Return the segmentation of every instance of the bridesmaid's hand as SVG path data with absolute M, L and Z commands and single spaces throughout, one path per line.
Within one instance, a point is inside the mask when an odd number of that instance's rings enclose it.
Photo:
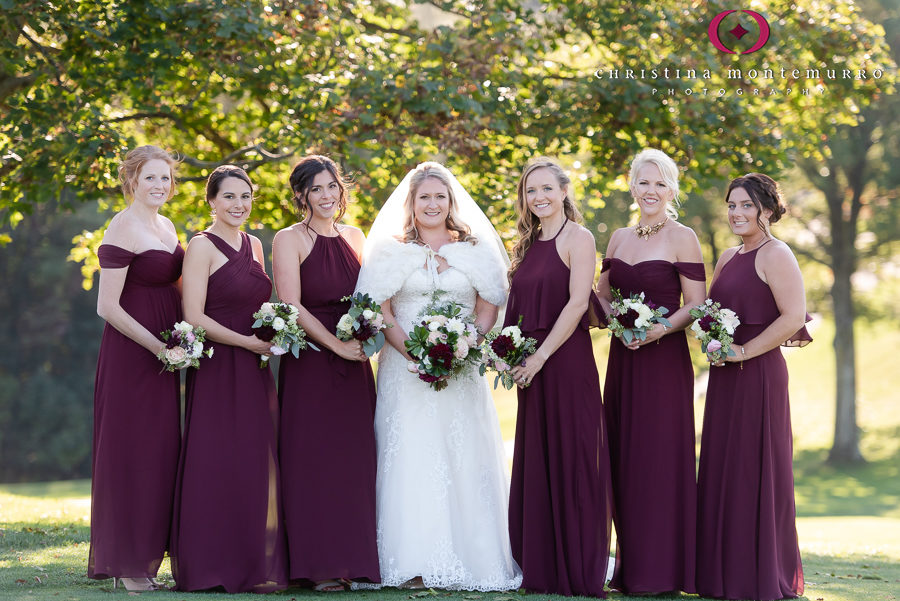
M 362 348 L 362 342 L 355 340 L 350 340 L 346 341 L 342 341 L 332 349 L 335 354 L 349 361 L 365 361 L 367 358 Z
M 632 340 L 631 344 L 624 345 L 630 350 L 636 350 L 642 346 L 661 339 L 666 333 L 666 329 L 661 323 L 654 323 L 648 331 L 645 340 Z
M 242 347 L 254 353 L 261 355 L 270 355 L 273 344 L 271 342 L 263 341 L 254 335 L 246 336 L 245 343 Z
M 721 367 L 726 363 L 718 357 L 714 357 L 707 353 L 707 360 L 710 365 L 716 367 Z
M 533 380 L 535 376 L 543 366 L 546 360 L 542 355 L 539 348 L 537 353 L 528 357 L 511 370 L 515 383 L 521 388 L 527 387 Z

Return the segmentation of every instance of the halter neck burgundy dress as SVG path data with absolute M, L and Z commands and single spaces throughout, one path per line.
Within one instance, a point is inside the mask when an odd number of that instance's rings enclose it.
M 376 393 L 370 361 L 347 361 L 324 347 L 319 352 L 308 348 L 297 359 L 289 354 L 282 356 L 279 372 L 279 397 L 281 408 L 281 461 L 291 580 L 319 581 L 338 578 L 375 583 L 381 582 L 376 541 L 375 508 L 376 451 L 374 425 Z M 340 299 L 353 293 L 360 268 L 356 254 L 343 237 L 317 235 L 312 249 L 300 267 L 302 303 L 330 332 L 335 332 L 338 321 L 350 309 L 350 303 Z
M 792 462 L 792 436 L 788 395 L 788 373 L 780 347 L 746 361 L 710 368 L 702 433 L 698 488 L 697 589 L 701 595 L 719 598 L 771 600 L 799 596 L 804 592 L 803 574 L 796 533 Z M 737 349 L 767 328 L 780 314 L 769 286 L 759 278 L 755 266 L 758 248 L 745 253 L 736 253 L 723 267 L 710 290 L 710 298 L 735 311 L 741 322 L 735 331 L 733 348 Z M 804 326 L 784 344 L 801 347 L 812 340 Z
M 615 569 L 610 588 L 629 593 L 694 592 L 696 501 L 696 469 L 693 401 L 693 371 L 685 332 L 678 330 L 632 352 L 617 338 L 611 339 L 604 394 L 604 406 L 610 444 L 610 455 L 616 511 L 614 519 L 617 537 Z M 616 258 L 605 258 L 602 269 L 609 272 L 609 284 L 625 297 L 644 291 L 646 299 L 667 308 L 669 316 L 681 307 L 681 277 L 705 282 L 704 264 L 647 260 L 632 265 Z
M 96 372 L 92 475 L 91 538 L 87 576 L 99 579 L 114 577 L 138 578 L 155 577 L 168 545 L 180 439 L 180 377 L 178 372 L 161 372 L 162 364 L 154 355 L 107 323 L 104 329 Z M 174 283 L 180 278 L 184 252 L 180 245 L 172 252 L 153 249 L 136 254 L 111 244 L 102 244 L 97 251 L 102 270 L 129 267 L 119 301 L 124 310 L 154 335 L 171 328 L 181 317 L 181 296 Z
M 277 448 L 278 410 L 274 379 L 269 368 L 259 368 L 259 356 L 245 349 L 213 341 L 214 356 L 202 360 L 199 368 L 188 371 L 183 445 L 180 458 L 173 525 L 172 565 L 177 588 L 183 592 L 221 587 L 228 592 L 265 592 L 286 587 L 286 553 L 280 498 Z M 271 297 L 271 282 L 260 264 L 254 259 L 249 236 L 241 231 L 241 249 L 237 251 L 212 232 L 200 232 L 229 260 L 209 276 L 204 314 L 231 330 L 247 335 L 252 334 L 253 313 Z
M 613 507 L 606 435 L 599 378 L 594 360 L 589 329 L 592 316 L 603 315 L 596 297 L 590 293 L 591 306 L 571 336 L 549 358 L 527 388 L 518 389 L 518 408 L 509 507 L 509 527 L 513 556 L 523 570 L 522 587 L 532 592 L 603 597 L 608 562 L 609 540 Z M 569 269 L 559 255 L 555 244 L 559 233 L 548 241 L 535 240 L 512 278 L 504 326 L 515 325 L 522 315 L 521 331 L 543 343 L 569 299 Z

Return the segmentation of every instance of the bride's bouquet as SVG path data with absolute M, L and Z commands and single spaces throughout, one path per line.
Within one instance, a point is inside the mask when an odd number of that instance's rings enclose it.
M 495 370 L 497 374 L 494 383 L 494 389 L 500 382 L 508 390 L 516 385 L 511 370 L 536 351 L 537 339 L 524 337 L 520 328 L 522 317 L 520 316 L 518 324 L 508 326 L 502 329 L 495 329 L 488 333 L 482 347 L 483 361 L 479 368 L 480 375 L 484 375 L 488 368 Z
M 354 339 L 360 341 L 364 352 L 369 357 L 380 350 L 385 343 L 385 336 L 383 330 L 392 326 L 384 324 L 381 307 L 366 293 L 356 293 L 355 295 L 343 297 L 341 301 L 351 301 L 351 306 L 347 313 L 340 318 L 336 328 L 336 337 L 343 341 Z
M 690 310 L 690 314 L 695 320 L 691 326 L 691 330 L 701 342 L 701 350 L 709 355 L 712 362 L 723 361 L 726 357 L 737 355 L 731 347 L 735 330 L 740 324 L 740 318 L 730 309 L 721 307 L 720 303 L 707 299 L 702 304 Z
M 478 334 L 474 324 L 474 315 L 462 317 L 462 307 L 453 301 L 440 304 L 435 301 L 420 314 L 421 320 L 408 335 L 410 339 L 405 341 L 406 351 L 417 360 L 408 362 L 408 368 L 411 373 L 418 374 L 419 379 L 429 384 L 434 390 L 439 391 L 447 387 L 449 379 L 459 374 L 469 366 L 479 365 L 481 358 L 481 352 L 477 345 Z
M 300 312 L 296 307 L 288 303 L 279 303 L 264 302 L 258 311 L 251 315 L 256 319 L 251 327 L 259 339 L 271 343 L 270 351 L 272 355 L 279 356 L 290 352 L 295 358 L 299 358 L 299 352 L 309 347 L 319 350 L 316 346 L 306 339 L 306 333 L 296 320 Z M 270 355 L 262 355 L 260 359 L 260 367 L 266 367 Z
M 671 327 L 671 323 L 663 316 L 669 312 L 667 308 L 659 306 L 649 300 L 645 299 L 644 293 L 633 294 L 628 298 L 624 298 L 619 290 L 612 288 L 613 300 L 611 304 L 612 311 L 608 321 L 609 332 L 623 341 L 626 345 L 635 340 L 645 341 L 648 329 L 655 323 L 659 323 L 667 327 Z
M 173 372 L 188 367 L 198 368 L 200 357 L 213 357 L 213 347 L 204 350 L 204 344 L 206 340 L 206 330 L 201 327 L 195 327 L 184 320 L 175 324 L 172 329 L 161 332 L 161 336 L 166 345 L 166 349 L 160 352 L 157 356 L 164 365 L 163 371 Z

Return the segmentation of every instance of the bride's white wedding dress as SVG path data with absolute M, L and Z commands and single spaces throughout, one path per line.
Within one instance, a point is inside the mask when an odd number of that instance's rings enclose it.
M 505 454 L 495 410 L 486 379 L 474 371 L 451 381 L 446 389 L 436 392 L 407 369 L 407 360 L 388 343 L 380 353 L 377 378 L 376 432 L 378 463 L 376 488 L 377 536 L 382 586 L 396 586 L 420 575 L 427 587 L 484 591 L 515 590 L 521 583 L 521 571 L 511 556 L 507 522 L 508 484 Z M 453 300 L 472 313 L 477 294 L 492 304 L 502 305 L 506 295 L 504 265 L 497 263 L 487 244 L 450 243 L 438 251 L 450 266 L 441 273 L 429 248 L 388 240 L 374 249 L 363 268 L 357 289 L 370 294 L 378 303 L 391 297 L 391 308 L 401 328 L 408 333 L 436 289 L 444 291 L 441 300 Z

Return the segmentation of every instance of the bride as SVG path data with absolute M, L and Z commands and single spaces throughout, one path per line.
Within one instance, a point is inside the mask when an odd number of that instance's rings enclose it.
M 450 172 L 438 163 L 426 162 L 410 172 L 381 209 L 368 238 L 357 288 L 382 304 L 388 341 L 379 357 L 375 423 L 378 457 L 376 489 L 377 537 L 382 585 L 489 591 L 517 589 L 521 583 L 521 570 L 512 558 L 507 525 L 508 486 L 505 457 L 497 418 L 486 380 L 474 370 L 452 379 L 446 389 L 435 391 L 408 370 L 404 341 L 421 311 L 436 298 L 439 302 L 454 301 L 476 316 L 476 326 L 482 335 L 496 323 L 499 305 L 505 304 L 507 257 L 495 229 Z

